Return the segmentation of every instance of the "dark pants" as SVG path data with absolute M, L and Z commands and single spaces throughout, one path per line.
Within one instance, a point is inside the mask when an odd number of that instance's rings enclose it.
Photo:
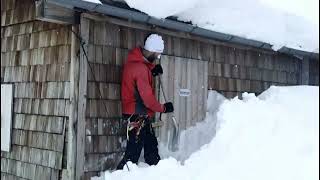
M 130 161 L 137 164 L 143 147 L 144 149 L 144 158 L 146 163 L 150 165 L 155 165 L 159 162 L 160 158 L 159 154 L 158 153 L 158 144 L 154 131 L 150 122 L 150 119 L 145 118 L 144 125 L 142 127 L 138 136 L 136 134 L 136 129 L 129 131 L 129 139 L 127 143 L 125 154 L 123 158 L 120 162 L 117 167 L 117 169 L 123 169 L 123 168 L 127 161 Z M 129 120 L 132 122 L 137 120 L 137 117 L 133 117 Z M 127 120 L 126 116 L 125 117 Z

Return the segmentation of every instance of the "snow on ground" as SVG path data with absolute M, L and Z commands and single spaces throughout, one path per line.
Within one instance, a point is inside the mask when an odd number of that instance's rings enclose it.
M 287 1 L 283 0 L 278 1 L 274 0 L 243 0 L 239 1 L 231 0 L 168 0 L 125 0 L 130 7 L 137 9 L 157 18 L 165 18 L 169 16 L 177 16 L 179 20 L 191 22 L 195 25 L 203 28 L 219 32 L 235 35 L 246 38 L 260 41 L 272 44 L 275 51 L 284 46 L 291 48 L 312 52 L 319 52 L 319 8 L 314 8 L 319 4 L 318 0 L 309 0 L 307 4 L 304 0 Z
M 94 177 L 93 180 L 123 180 L 127 179 L 136 180 L 164 180 L 168 179 L 189 180 L 258 180 L 299 180 L 303 179 L 314 180 L 319 178 L 319 87 L 305 86 L 281 87 L 275 87 L 273 86 L 257 97 L 253 94 L 243 93 L 243 101 L 236 98 L 230 100 L 226 100 L 214 92 L 210 92 L 208 100 L 208 111 L 206 120 L 196 126 L 185 131 L 182 135 L 185 140 L 180 144 L 180 148 L 186 148 L 186 156 L 182 150 L 177 154 L 173 154 L 177 159 L 170 157 L 161 160 L 157 166 L 135 165 L 129 162 L 130 171 L 125 170 L 110 172 L 105 172 L 102 177 Z M 195 151 L 202 143 L 207 144 L 202 146 L 199 150 Z M 217 132 L 213 130 L 217 124 Z M 191 136 L 185 135 L 190 133 Z

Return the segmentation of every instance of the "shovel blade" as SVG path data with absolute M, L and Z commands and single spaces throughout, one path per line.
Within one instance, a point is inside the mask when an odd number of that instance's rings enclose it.
M 172 116 L 173 126 L 172 134 L 170 143 L 169 148 L 172 152 L 178 151 L 179 149 L 179 127 L 176 120 L 174 116 Z

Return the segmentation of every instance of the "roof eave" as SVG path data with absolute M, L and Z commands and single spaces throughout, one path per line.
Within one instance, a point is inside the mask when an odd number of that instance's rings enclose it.
M 83 9 L 91 12 L 95 12 L 103 14 L 130 20 L 142 23 L 145 23 L 157 26 L 184 32 L 221 41 L 256 47 L 268 50 L 272 50 L 271 46 L 270 44 L 259 41 L 252 40 L 236 36 L 223 33 L 217 32 L 194 26 L 190 24 L 177 21 L 169 19 L 160 19 L 154 18 L 144 13 L 139 11 L 121 8 L 108 4 L 96 4 L 91 2 L 76 0 L 46 0 L 46 2 L 51 3 L 62 6 L 62 7 Z M 302 59 L 306 58 L 315 59 L 319 60 L 319 53 L 309 52 L 286 47 L 284 47 L 279 50 L 279 52 L 297 57 Z

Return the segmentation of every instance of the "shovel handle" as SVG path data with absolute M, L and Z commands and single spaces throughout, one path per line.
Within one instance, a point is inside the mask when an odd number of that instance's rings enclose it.
M 167 99 L 163 89 L 163 85 L 161 77 L 159 75 L 159 80 L 161 89 L 165 102 L 167 102 Z
M 167 99 L 163 89 L 163 85 L 161 77 L 159 76 L 160 87 L 161 87 L 162 92 L 165 102 L 167 102 Z M 176 119 L 174 115 L 172 115 L 172 119 L 174 123 L 174 125 L 176 128 L 177 129 L 178 129 L 178 125 Z

